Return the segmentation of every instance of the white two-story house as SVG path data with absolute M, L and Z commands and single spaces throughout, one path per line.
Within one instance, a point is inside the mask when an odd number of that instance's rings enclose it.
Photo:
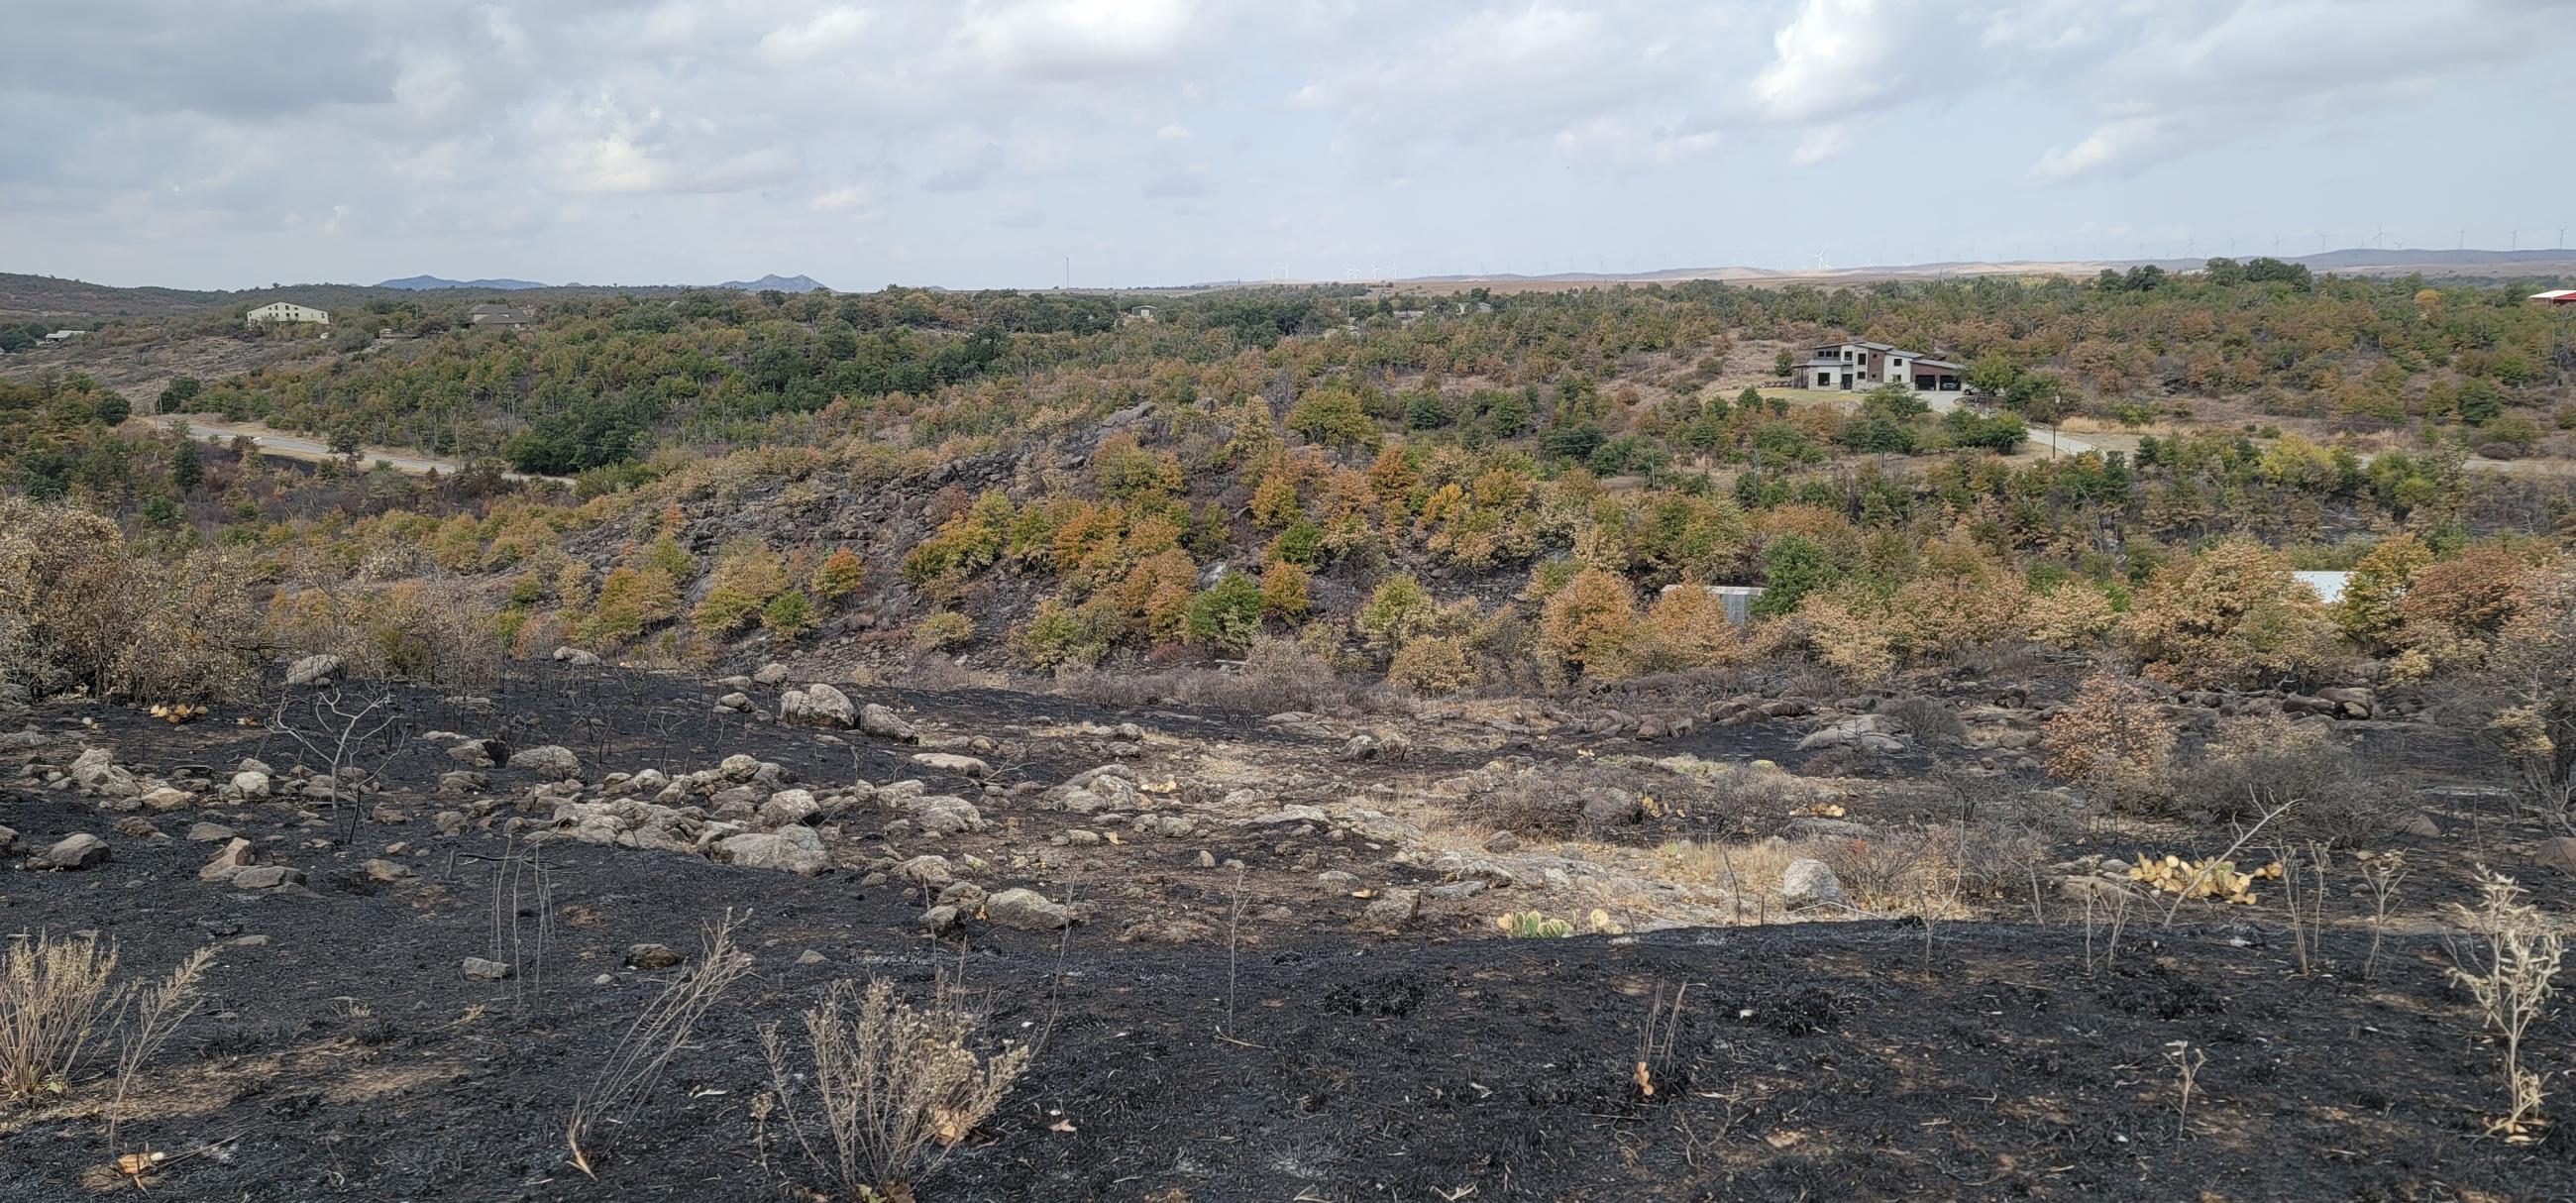
M 1871 342 L 1846 342 L 1813 347 L 1807 361 L 1794 367 L 1791 383 L 1798 388 L 1867 391 L 1889 383 L 1900 383 L 1919 391 L 1961 391 L 1965 372 L 1963 365 L 1887 344 Z

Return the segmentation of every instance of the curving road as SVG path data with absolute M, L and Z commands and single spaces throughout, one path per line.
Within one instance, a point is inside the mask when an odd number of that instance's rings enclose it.
M 335 458 L 326 442 L 314 438 L 277 431 L 259 422 L 235 423 L 225 421 L 220 414 L 145 415 L 145 420 L 164 428 L 185 424 L 194 438 L 213 444 L 227 444 L 236 438 L 247 438 L 265 455 L 307 462 L 324 462 Z M 412 451 L 368 446 L 361 448 L 360 459 L 367 464 L 382 463 L 401 473 L 416 475 L 455 474 L 464 468 L 463 462 Z M 571 486 L 572 478 L 504 471 L 503 478 L 515 481 L 543 481 Z

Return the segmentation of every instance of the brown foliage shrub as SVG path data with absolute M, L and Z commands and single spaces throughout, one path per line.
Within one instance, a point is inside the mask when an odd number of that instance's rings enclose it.
M 2106 792 L 2117 803 L 2132 803 L 2162 794 L 2164 772 L 2176 742 L 2175 733 L 2159 707 L 2156 695 L 2141 682 L 2104 670 L 2087 677 L 2077 696 L 2048 721 L 2041 734 L 2051 776 Z
M 1595 675 L 1616 676 L 1622 671 L 1624 653 L 1636 620 L 1634 590 L 1623 576 L 1597 568 L 1582 570 L 1548 596 L 1543 608 L 1539 639 L 1541 647 Z
M 147 701 L 216 700 L 236 696 L 257 677 L 259 620 L 247 591 L 248 565 L 226 554 L 200 551 L 164 561 L 133 551 L 112 521 L 77 509 L 0 498 L 0 685 L 39 697 L 77 688 Z
M 2249 539 L 2228 540 L 2158 573 L 2138 595 L 2125 627 L 2152 675 L 2175 684 L 2191 686 L 2227 685 L 2311 676 L 2327 666 L 2335 654 L 2336 625 L 2313 591 L 2293 578 L 2287 558 Z

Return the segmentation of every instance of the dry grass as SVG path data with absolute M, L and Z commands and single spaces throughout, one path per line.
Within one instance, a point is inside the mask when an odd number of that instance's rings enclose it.
M 58 938 L 40 932 L 32 940 L 18 937 L 0 957 L 0 1101 L 19 1102 L 48 1093 L 68 1093 L 70 1077 L 84 1059 L 95 1033 L 122 1000 L 111 984 L 119 956 L 113 945 L 103 945 L 95 935 Z
M 788 1039 L 774 1023 L 762 1032 L 780 1115 L 808 1161 L 852 1201 L 910 1197 L 912 1183 L 926 1176 L 994 1110 L 1032 1057 L 1026 1046 L 980 1057 L 968 1044 L 979 1022 L 946 994 L 923 1009 L 897 999 L 891 982 L 874 978 L 863 989 L 849 980 L 835 983 L 820 1007 L 803 1013 L 804 1060 L 810 1067 L 811 1103 L 799 1104 L 798 1073 Z
M 752 958 L 733 947 L 730 915 L 706 931 L 696 969 L 672 980 L 648 1005 L 613 1048 L 588 1087 L 577 1098 L 564 1135 L 572 1164 L 587 1175 L 594 1173 L 589 1152 L 598 1144 L 594 1136 L 602 1127 L 623 1125 L 648 1096 L 672 1058 L 689 1043 L 696 1027 L 729 987 L 750 969 Z

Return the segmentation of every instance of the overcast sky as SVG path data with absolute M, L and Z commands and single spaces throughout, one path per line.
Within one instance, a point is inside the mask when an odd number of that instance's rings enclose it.
M 1124 285 L 1252 278 L 2028 258 L 2287 253 L 2356 245 L 2554 246 L 2576 207 L 2576 4 L 2553 0 L 1559 0 L 876 0 L 490 0 L 80 0 L 13 6 L 0 21 L 0 270 L 199 288 L 433 274 L 659 284 L 806 272 L 834 287 L 1055 285 Z

